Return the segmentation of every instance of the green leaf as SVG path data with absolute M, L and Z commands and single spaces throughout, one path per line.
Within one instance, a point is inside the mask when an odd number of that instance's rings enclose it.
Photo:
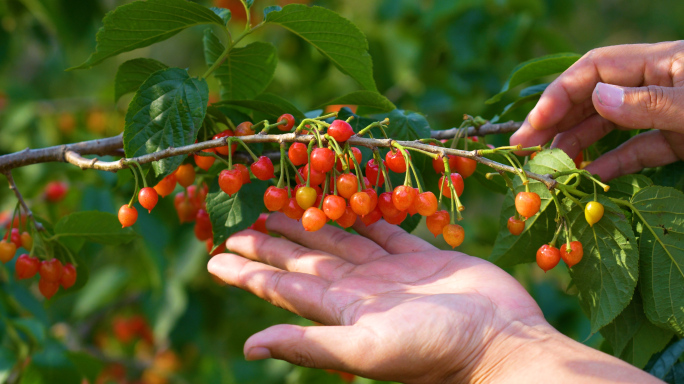
M 97 382 L 97 377 L 104 367 L 104 362 L 87 353 L 82 352 L 68 351 L 67 354 L 68 359 L 70 360 L 82 375 L 92 383 Z
M 612 322 L 601 328 L 600 332 L 609 343 L 615 356 L 620 356 L 627 345 L 633 338 L 642 326 L 644 322 L 648 322 L 644 312 L 641 296 L 636 291 L 631 302 Z
M 4 383 L 9 376 L 12 371 L 12 369 L 17 362 L 17 358 L 10 350 L 5 348 L 4 346 L 0 346 L 0 382 Z
M 610 190 L 606 193 L 609 197 L 620 198 L 630 198 L 640 190 L 646 187 L 654 185 L 653 183 L 647 176 L 636 174 L 631 174 L 629 175 L 625 175 L 612 180 L 609 182 Z
M 121 228 L 121 224 L 116 215 L 107 212 L 93 211 L 81 211 L 62 217 L 55 225 L 54 229 L 56 238 L 66 238 L 70 237 L 81 238 L 85 240 L 102 244 L 111 245 L 126 244 L 137 237 L 136 233 L 130 228 Z
M 342 104 L 357 105 L 360 107 L 364 107 L 375 112 L 389 112 L 396 109 L 393 103 L 384 96 L 383 95 L 373 91 L 368 91 L 362 90 L 360 91 L 356 91 L 329 101 L 321 105 L 320 107 L 331 105 L 338 105 Z
M 123 136 L 123 144 L 126 157 L 131 158 L 163 150 L 172 147 L 179 147 L 191 144 L 194 142 L 205 115 L 208 101 L 208 86 L 205 80 L 201 79 L 191 78 L 186 71 L 178 68 L 170 68 L 156 72 L 145 81 L 136 93 L 129 106 Z M 157 176 L 165 176 L 174 171 L 182 162 L 185 156 L 175 156 L 154 162 L 152 166 Z
M 646 314 L 650 321 L 657 325 L 668 328 L 684 337 L 684 267 L 684 203 L 684 194 L 676 189 L 665 187 L 652 186 L 642 189 L 633 196 L 632 201 L 633 206 L 643 218 L 643 228 L 639 246 L 640 254 L 640 264 L 642 284 L 640 284 Z
M 282 7 L 280 6 L 274 5 L 276 6 L 269 6 L 265 8 L 264 7 L 263 14 L 265 20 L 271 12 L 277 12 L 282 10 Z
M 239 192 L 233 196 L 229 196 L 220 189 L 218 185 L 218 179 L 215 179 L 206 198 L 207 210 L 209 214 L 213 229 L 213 242 L 218 245 L 226 241 L 229 236 L 238 231 L 245 229 L 254 223 L 258 219 L 259 214 L 265 210 L 262 197 L 268 186 L 267 182 L 256 180 L 254 178 L 250 184 L 243 185 Z
M 406 140 L 404 141 L 417 140 L 423 138 L 429 138 L 431 133 L 430 126 L 424 116 L 418 113 L 407 111 L 397 109 L 389 113 L 376 116 L 377 120 L 372 121 L 378 121 L 383 120 L 386 116 L 390 121 L 389 126 L 385 130 L 388 136 L 396 140 Z
M 679 361 L 680 357 L 684 355 L 684 339 L 682 339 L 667 348 L 654 364 L 652 368 L 649 371 L 649 373 L 660 379 L 664 379 L 667 374 L 678 361 Z
M 635 237 L 631 226 L 618 206 L 603 195 L 599 195 L 598 201 L 603 205 L 605 210 L 603 218 L 593 226 L 589 226 L 584 215 L 584 209 L 573 204 L 568 200 L 566 206 L 572 204 L 572 210 L 567 214 L 573 237 L 582 243 L 584 252 L 582 260 L 570 269 L 570 274 L 579 291 L 580 304 L 590 318 L 592 333 L 597 331 L 615 319 L 627 306 L 633 297 L 638 277 L 638 266 L 639 256 Z M 580 202 L 584 204 L 594 200 L 594 195 L 589 195 Z
M 115 79 L 115 101 L 118 101 L 121 96 L 130 92 L 135 92 L 145 81 L 153 73 L 168 68 L 165 64 L 153 59 L 142 58 L 138 58 L 124 62 L 124 63 L 119 66 Z
M 671 331 L 663 329 L 654 325 L 650 321 L 645 321 L 631 340 L 627 344 L 625 348 L 619 356 L 619 358 L 639 368 L 643 368 L 654 354 L 662 350 L 669 342 L 672 338 L 673 334 Z
M 48 383 L 80 383 L 82 378 L 75 365 L 68 359 L 67 352 L 63 345 L 55 340 L 48 340 L 43 349 L 32 356 L 29 364 L 25 369 L 22 376 L 21 384 Z
M 218 16 L 222 19 L 225 25 L 227 25 L 228 24 L 230 20 L 232 15 L 230 10 L 228 9 L 216 7 L 210 7 L 209 9 L 211 10 Z
M 251 99 L 263 92 L 271 81 L 277 65 L 277 53 L 275 48 L 271 43 L 255 42 L 246 46 L 232 49 L 223 63 L 214 71 L 214 75 L 218 80 L 220 84 L 221 99 L 234 100 Z M 208 66 L 213 65 L 225 49 L 222 43 L 210 29 L 206 29 L 203 37 L 205 57 Z
M 40 348 L 46 339 L 46 330 L 44 324 L 38 320 L 34 318 L 19 318 L 12 322 L 14 326 L 28 337 L 36 347 Z
M 499 93 L 486 101 L 486 104 L 492 104 L 498 102 L 507 91 L 523 83 L 542 77 L 562 72 L 568 68 L 582 56 L 574 53 L 559 53 L 536 58 L 522 63 L 515 67 Z
M 224 21 L 211 10 L 198 4 L 184 0 L 148 0 L 146 1 L 137 1 L 117 7 L 114 11 L 108 13 L 103 20 L 103 26 L 98 32 L 96 37 L 97 41 L 96 50 L 84 63 L 71 69 L 82 69 L 89 68 L 110 57 L 139 48 L 145 47 L 169 38 L 189 27 L 204 24 L 216 24 L 224 27 Z
M 651 176 L 651 178 L 655 184 L 659 185 L 672 187 L 681 191 L 684 191 L 684 161 L 680 161 L 658 168 Z
M 242 1 L 246 4 L 248 9 L 252 7 L 254 0 L 240 0 Z
M 500 228 L 489 260 L 501 267 L 507 267 L 522 263 L 534 262 L 536 258 L 536 252 L 540 246 L 550 241 L 555 231 L 556 226 L 554 221 L 556 216 L 556 210 L 550 193 L 543 183 L 533 180 L 529 180 L 530 191 L 538 194 L 541 199 L 540 213 L 526 220 L 526 228 L 520 236 L 513 236 L 507 229 L 507 222 L 509 218 L 515 215 L 514 194 L 509 191 L 505 197 L 499 222 Z M 540 152 L 523 168 L 529 171 L 540 174 L 547 174 L 576 168 L 574 162 L 562 150 L 555 149 Z M 513 182 L 516 194 L 525 190 L 520 178 L 515 178 Z M 566 177 L 561 177 L 557 180 L 564 181 Z
M 315 47 L 322 55 L 326 57 L 342 72 L 353 78 L 366 90 L 377 91 L 372 70 L 372 59 L 368 52 L 368 44 L 364 35 L 355 25 L 335 12 L 317 6 L 311 7 L 299 4 L 286 5 L 281 11 L 271 11 L 264 20 L 268 23 L 278 24 L 294 33 Z
M 74 305 L 73 314 L 75 317 L 82 318 L 92 313 L 98 309 L 106 306 L 118 296 L 121 290 L 125 288 L 130 282 L 130 278 L 127 271 L 121 267 L 112 265 L 100 269 L 93 273 L 89 289 L 80 291 L 78 296 Z
M 272 93 L 262 93 L 255 98 L 255 100 L 267 102 L 278 106 L 287 111 L 291 114 L 297 119 L 304 119 L 305 117 L 304 113 L 299 110 L 299 109 L 284 98 Z
M 410 233 L 417 228 L 417 227 L 420 223 L 422 218 L 422 216 L 418 214 L 414 214 L 416 215 L 407 215 L 406 219 L 400 224 L 400 227 L 407 232 Z
M 253 100 L 226 100 L 211 105 L 216 106 L 232 106 L 244 108 L 263 113 L 272 117 L 278 117 L 283 114 L 288 113 L 295 115 L 296 110 L 294 111 L 286 109 L 286 107 L 269 101 Z

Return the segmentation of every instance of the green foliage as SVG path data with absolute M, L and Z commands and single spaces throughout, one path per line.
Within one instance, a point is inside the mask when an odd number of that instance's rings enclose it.
M 255 222 L 261 212 L 265 209 L 262 197 L 268 186 L 266 182 L 253 179 L 251 183 L 244 185 L 239 192 L 232 196 L 229 196 L 221 191 L 218 185 L 218 179 L 213 183 L 207 197 L 207 208 L 212 224 L 214 232 L 214 236 L 213 240 L 214 244 L 222 244 L 232 234 L 238 231 L 245 229 Z
M 137 91 L 147 78 L 155 72 L 169 68 L 164 64 L 154 59 L 140 58 L 127 61 L 120 65 L 115 78 L 115 101 L 117 101 L 125 94 Z
M 347 104 L 355 105 L 364 108 L 370 112 L 389 112 L 396 109 L 393 103 L 384 96 L 374 91 L 365 91 L 356 91 L 329 101 L 320 106 Z

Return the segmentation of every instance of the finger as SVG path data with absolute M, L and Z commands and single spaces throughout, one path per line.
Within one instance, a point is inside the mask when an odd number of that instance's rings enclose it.
M 362 264 L 369 258 L 376 258 L 388 255 L 387 251 L 372 241 L 364 237 L 352 234 L 341 229 L 326 224 L 322 229 L 313 233 L 305 231 L 301 225 L 293 225 L 294 221 L 283 214 L 277 213 L 272 213 L 266 223 L 267 228 L 311 249 L 318 249 L 340 257 L 343 259 L 355 264 Z
M 274 237 L 252 230 L 244 230 L 233 235 L 226 241 L 226 246 L 229 251 L 237 253 L 249 259 L 266 263 L 277 268 L 292 272 L 305 273 L 318 276 L 329 281 L 337 280 L 356 266 L 340 258 L 321 251 L 313 250 L 294 243 L 286 239 Z
M 361 220 L 357 220 L 353 227 L 358 233 L 370 239 L 379 245 L 388 252 L 392 254 L 397 254 L 415 252 L 433 251 L 438 249 L 437 248 L 416 236 L 409 234 L 397 225 L 390 224 L 383 220 L 381 220 L 370 226 L 366 227 Z
M 331 323 L 335 318 L 330 308 L 321 305 L 323 296 L 329 284 L 322 279 L 313 275 L 287 272 L 268 265 L 248 260 L 238 255 L 230 254 L 220 254 L 210 259 L 208 266 L 209 272 L 218 277 L 228 284 L 232 285 L 252 293 L 261 298 L 266 300 L 272 304 L 304 317 L 324 323 Z
M 246 342 L 244 348 L 244 353 L 247 360 L 258 360 L 268 358 L 280 359 L 304 367 L 340 370 L 360 374 L 370 371 L 376 363 L 373 354 L 377 352 L 375 334 L 359 326 L 315 326 L 305 327 L 283 324 L 270 327 L 250 337 Z
M 637 172 L 645 168 L 661 166 L 669 164 L 678 160 L 677 156 L 663 134 L 668 132 L 656 130 L 640 134 L 632 138 L 625 142 L 617 148 L 603 155 L 591 163 L 585 170 L 599 175 L 604 182 L 620 176 Z
M 684 132 L 684 128 L 681 123 L 684 112 L 684 87 L 664 87 L 652 85 L 645 87 L 630 88 L 601 83 L 597 83 L 592 98 L 596 109 L 603 117 L 619 125 L 634 129 L 660 129 L 673 131 Z
M 597 114 L 592 116 L 566 132 L 559 133 L 555 138 L 551 147 L 562 149 L 569 157 L 574 159 L 581 151 L 587 148 L 613 130 L 616 126 L 608 120 Z

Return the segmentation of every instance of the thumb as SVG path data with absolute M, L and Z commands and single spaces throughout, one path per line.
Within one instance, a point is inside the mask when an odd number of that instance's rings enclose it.
M 281 324 L 266 329 L 250 337 L 246 342 L 244 348 L 244 353 L 247 360 L 258 360 L 272 357 L 305 367 L 331 369 L 355 373 L 367 372 L 374 364 L 372 357 L 374 338 L 372 333 L 358 326 L 316 326 L 304 327 L 293 325 Z
M 620 126 L 633 129 L 646 129 L 651 128 L 682 132 L 684 129 L 680 123 L 684 115 L 684 87 L 664 87 L 651 85 L 643 87 L 622 87 L 599 82 L 595 87 L 592 97 L 594 106 L 601 116 Z

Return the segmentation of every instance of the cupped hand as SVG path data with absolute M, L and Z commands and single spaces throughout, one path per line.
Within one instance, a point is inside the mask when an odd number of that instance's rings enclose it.
M 653 44 L 623 45 L 595 49 L 586 54 L 548 86 L 536 106 L 530 113 L 522 126 L 511 138 L 511 145 L 521 144 L 526 147 L 544 144 L 555 137 L 552 146 L 563 149 L 571 158 L 615 129 L 655 129 L 637 135 L 615 149 L 598 158 L 588 166 L 586 170 L 600 175 L 604 181 L 626 174 L 637 172 L 644 168 L 662 166 L 684 158 L 684 41 Z
M 354 227 L 362 236 L 352 234 L 328 225 L 315 233 L 305 232 L 300 224 L 279 213 L 272 213 L 266 223 L 268 229 L 284 237 L 274 237 L 250 230 L 239 232 L 226 241 L 228 250 L 237 254 L 220 254 L 209 261 L 209 271 L 229 284 L 242 288 L 278 306 L 325 325 L 306 327 L 291 325 L 276 325 L 254 335 L 244 345 L 245 356 L 251 360 L 273 357 L 304 366 L 341 370 L 376 379 L 431 383 L 467 381 L 493 374 L 495 366 L 507 358 L 529 335 L 530 330 L 553 333 L 536 303 L 514 278 L 489 262 L 457 252 L 443 251 L 393 225 L 381 221 L 367 228 L 359 220 Z

